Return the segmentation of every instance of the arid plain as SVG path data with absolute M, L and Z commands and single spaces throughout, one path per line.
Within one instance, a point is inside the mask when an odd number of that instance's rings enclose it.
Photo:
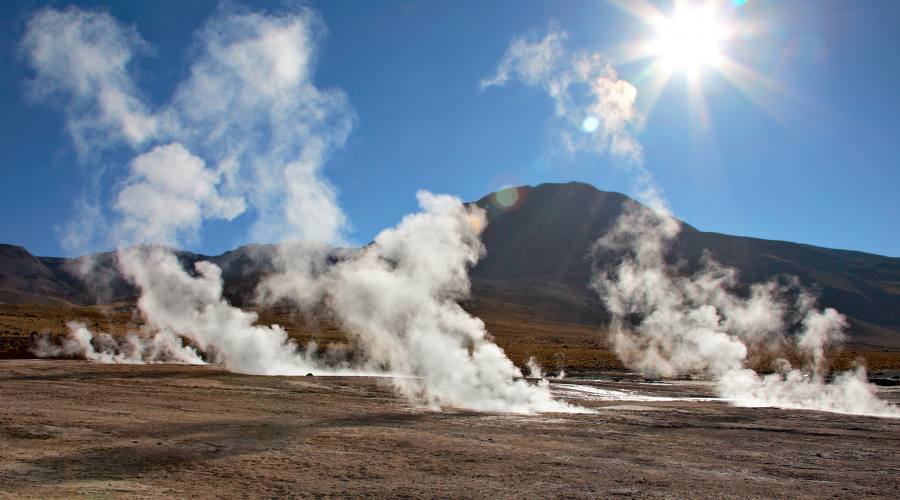
M 60 360 L 4 360 L 0 366 L 0 495 L 7 497 L 320 497 L 325 496 L 386 497 L 522 497 L 527 495 L 591 498 L 616 496 L 639 497 L 824 498 L 892 497 L 898 488 L 900 420 L 764 408 L 740 408 L 712 399 L 710 387 L 701 382 L 649 383 L 617 373 L 552 384 L 560 396 L 597 411 L 592 414 L 505 415 L 415 407 L 393 393 L 388 378 L 264 377 L 231 374 L 215 368 L 163 365 L 102 365 Z M 879 395 L 892 402 L 900 401 L 897 387 L 882 387 Z

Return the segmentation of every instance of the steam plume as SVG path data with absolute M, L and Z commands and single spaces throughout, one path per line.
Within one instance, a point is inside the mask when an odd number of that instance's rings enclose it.
M 60 344 L 55 344 L 47 336 L 39 337 L 31 352 L 40 357 L 79 356 L 94 362 L 124 364 L 163 363 L 200 364 L 206 363 L 192 347 L 184 346 L 180 338 L 166 331 L 160 332 L 149 338 L 132 333 L 119 340 L 106 333 L 93 334 L 82 322 L 68 322 L 69 334 Z
M 679 275 L 678 269 L 666 262 L 666 253 L 680 229 L 680 223 L 668 214 L 634 204 L 629 206 L 612 231 L 597 242 L 594 250 L 597 255 L 612 252 L 621 255 L 617 264 L 596 270 L 592 282 L 612 316 L 610 327 L 615 352 L 625 364 L 650 376 L 706 375 L 716 380 L 720 394 L 740 405 L 785 407 L 881 416 L 900 416 L 897 409 L 877 398 L 874 386 L 867 383 L 864 368 L 838 375 L 832 382 L 826 382 L 825 352 L 828 347 L 843 339 L 847 321 L 834 309 L 814 309 L 815 301 L 795 284 L 762 283 L 752 286 L 747 297 L 736 294 L 737 272 L 705 256 L 702 270 L 692 275 Z M 804 365 L 793 368 L 787 360 L 778 361 L 776 373 L 764 377 L 746 367 L 749 349 L 768 347 L 791 346 L 804 356 Z
M 329 153 L 344 143 L 355 119 L 343 91 L 318 89 L 312 81 L 316 39 L 322 22 L 306 9 L 275 15 L 221 8 L 200 32 L 189 78 L 180 84 L 171 100 L 146 118 L 153 130 L 126 141 L 137 153 L 116 197 L 111 235 L 117 242 L 120 269 L 141 291 L 138 307 L 154 336 L 141 342 L 167 342 L 176 336 L 186 338 L 211 361 L 237 372 L 261 374 L 343 373 L 343 367 L 324 364 L 313 356 L 313 349 L 301 350 L 280 326 L 257 326 L 257 315 L 232 306 L 222 298 L 221 270 L 210 262 L 199 262 L 189 273 L 169 248 L 197 238 L 206 220 L 230 220 L 248 211 L 257 217 L 250 235 L 258 241 L 280 241 L 275 272 L 257 291 L 262 303 L 288 299 L 308 311 L 324 305 L 365 354 L 355 368 L 402 375 L 393 382 L 401 394 L 434 407 L 450 405 L 489 411 L 581 411 L 552 399 L 547 385 L 529 385 L 503 351 L 489 339 L 483 323 L 465 312 L 455 301 L 469 293 L 468 270 L 484 253 L 478 236 L 486 223 L 483 212 L 452 197 L 418 193 L 422 212 L 405 217 L 397 227 L 382 232 L 371 245 L 357 252 L 338 252 L 342 260 L 331 264 L 332 244 L 343 244 L 347 222 L 334 190 L 320 172 Z M 62 12 L 47 8 L 36 16 L 28 35 L 42 44 L 22 43 L 37 73 L 36 81 L 49 85 L 64 80 L 79 57 L 55 42 L 59 33 L 80 32 L 100 18 L 106 38 L 79 37 L 80 48 L 100 57 L 114 48 L 122 61 L 111 70 L 93 74 L 88 67 L 85 78 L 119 90 L 135 110 L 148 114 L 124 67 L 132 55 L 123 30 L 110 16 L 72 9 Z M 131 344 L 137 336 L 116 345 L 76 324 L 61 347 L 44 346 L 44 352 L 76 353 L 97 361 L 159 361 Z M 73 102 L 103 118 L 108 129 L 125 118 L 110 118 L 101 92 L 67 89 Z M 64 68 L 45 63 L 36 44 L 68 62 Z
M 328 302 L 343 325 L 365 349 L 369 360 L 394 372 L 412 376 L 394 380 L 399 389 L 410 397 L 424 399 L 432 405 L 450 405 L 489 411 L 571 411 L 576 409 L 553 400 L 546 385 L 533 386 L 521 379 L 522 374 L 488 336 L 483 322 L 465 312 L 456 302 L 469 293 L 468 270 L 485 252 L 478 236 L 486 224 L 484 211 L 474 206 L 465 207 L 457 198 L 435 195 L 422 191 L 417 195 L 423 212 L 405 217 L 397 227 L 383 232 L 359 257 L 338 264 L 329 279 Z
M 543 89 L 555 104 L 555 112 L 561 143 L 568 152 L 585 151 L 601 154 L 607 153 L 626 159 L 632 164 L 639 165 L 643 157 L 642 147 L 633 136 L 633 131 L 639 124 L 640 118 L 634 106 L 637 92 L 634 86 L 619 77 L 614 69 L 597 54 L 579 53 L 569 54 L 563 44 L 568 35 L 563 31 L 552 28 L 542 40 L 534 41 L 519 37 L 513 40 L 500 62 L 495 74 L 481 81 L 480 86 L 482 91 L 491 87 L 504 85 L 514 77 L 526 84 Z
M 58 95 L 67 101 L 65 108 L 68 130 L 79 153 L 85 156 L 92 148 L 104 148 L 110 143 L 109 138 L 121 139 L 133 146 L 139 146 L 156 134 L 157 123 L 140 96 L 128 73 L 129 67 L 135 54 L 147 50 L 146 42 L 132 29 L 124 27 L 108 14 L 71 7 L 65 10 L 42 9 L 29 20 L 20 48 L 37 75 L 29 84 L 32 97 L 36 100 Z
M 526 368 L 528 371 L 528 376 L 531 378 L 544 379 L 545 375 L 543 370 L 541 366 L 533 356 L 530 356 L 526 363 Z
M 650 208 L 635 204 L 627 208 L 612 231 L 595 243 L 596 261 L 612 259 L 613 265 L 594 269 L 591 286 L 599 293 L 611 315 L 611 339 L 616 353 L 625 364 L 650 376 L 677 376 L 696 372 L 716 379 L 721 393 L 738 404 L 778 406 L 875 415 L 899 416 L 898 410 L 878 399 L 861 368 L 826 383 L 826 351 L 843 339 L 847 321 L 835 309 L 816 310 L 814 298 L 794 283 L 767 282 L 751 286 L 747 297 L 736 293 L 738 273 L 705 255 L 701 272 L 685 276 L 666 260 L 668 249 L 680 231 L 680 223 L 673 216 L 650 171 L 643 166 L 642 148 L 633 135 L 642 120 L 635 108 L 637 88 L 620 78 L 599 54 L 571 53 L 564 48 L 566 33 L 552 28 L 542 40 L 514 39 L 491 77 L 481 80 L 481 90 L 504 85 L 515 77 L 525 84 L 542 88 L 554 102 L 558 129 L 564 145 L 571 151 L 580 150 L 623 157 L 634 176 L 638 195 Z M 791 346 L 806 357 L 799 369 L 782 360 L 779 373 L 763 377 L 746 367 L 750 350 L 776 352 Z

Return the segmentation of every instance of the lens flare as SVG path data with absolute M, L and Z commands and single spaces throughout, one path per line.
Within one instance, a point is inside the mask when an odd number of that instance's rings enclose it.
M 519 193 L 517 188 L 513 187 L 509 187 L 500 190 L 495 193 L 495 201 L 501 208 L 507 209 L 515 206 L 519 198 Z

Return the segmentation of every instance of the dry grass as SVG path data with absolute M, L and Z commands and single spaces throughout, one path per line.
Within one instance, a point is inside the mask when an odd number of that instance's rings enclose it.
M 496 342 L 518 366 L 523 366 L 531 355 L 548 370 L 625 370 L 607 344 L 607 332 L 599 327 L 580 324 L 549 321 L 536 316 L 525 309 L 494 303 L 482 303 L 466 306 L 471 312 L 484 320 L 488 330 Z M 69 321 L 81 321 L 93 330 L 107 332 L 117 335 L 139 330 L 142 323 L 130 305 L 124 304 L 84 307 L 70 307 L 0 304 L 0 358 L 22 358 L 33 357 L 29 351 L 32 334 L 64 335 L 67 330 L 65 324 Z M 281 324 L 292 338 L 303 344 L 314 340 L 323 348 L 350 350 L 347 335 L 329 321 L 314 322 L 285 310 L 269 310 L 260 313 L 260 324 Z M 900 351 L 865 349 L 849 347 L 833 353 L 829 358 L 831 368 L 845 370 L 862 363 L 873 371 L 900 369 Z M 785 357 L 797 365 L 801 361 L 795 353 L 755 353 L 752 358 L 754 368 L 764 371 L 770 370 L 775 357 Z

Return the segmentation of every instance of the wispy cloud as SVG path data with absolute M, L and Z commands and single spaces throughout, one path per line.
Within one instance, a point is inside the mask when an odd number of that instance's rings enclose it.
M 57 96 L 63 99 L 68 128 L 79 154 L 84 155 L 94 148 L 107 148 L 111 139 L 122 140 L 135 147 L 139 147 L 157 134 L 157 121 L 143 101 L 130 76 L 129 69 L 135 54 L 146 51 L 148 46 L 133 29 L 123 26 L 108 14 L 71 7 L 65 10 L 45 9 L 33 16 L 29 22 L 20 49 L 36 74 L 29 84 L 32 96 L 37 99 Z
M 514 39 L 501 59 L 495 74 L 480 81 L 481 90 L 504 85 L 513 80 L 543 89 L 555 103 L 555 114 L 561 125 L 558 129 L 560 142 L 569 152 L 584 151 L 615 155 L 637 165 L 642 162 L 642 148 L 633 135 L 641 117 L 634 106 L 638 91 L 628 82 L 619 78 L 616 72 L 599 54 L 569 51 L 564 45 L 567 36 L 565 32 L 552 28 L 540 41 L 519 37 Z

